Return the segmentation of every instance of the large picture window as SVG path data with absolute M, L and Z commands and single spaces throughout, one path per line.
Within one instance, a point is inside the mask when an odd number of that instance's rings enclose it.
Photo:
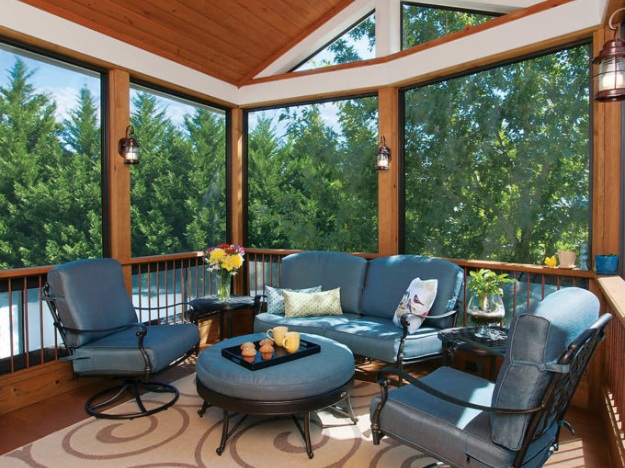
M 140 164 L 132 171 L 131 190 L 132 253 L 133 257 L 196 251 L 226 240 L 226 111 L 134 84 L 131 87 L 131 122 L 140 145 Z
M 378 109 L 377 97 L 362 97 L 337 101 L 253 111 L 248 112 L 248 234 L 250 247 L 319 250 L 377 252 L 377 174 L 375 167 L 377 143 Z
M 538 264 L 561 249 L 578 251 L 589 239 L 589 134 L 589 45 L 581 45 L 553 53 L 461 77 L 422 86 L 404 92 L 405 118 L 405 227 L 407 252 L 453 258 L 484 259 Z
M 101 161 L 101 110 L 100 97 L 101 77 L 98 73 L 15 47 L 0 44 L 0 269 L 8 269 L 61 263 L 80 258 L 102 256 Z

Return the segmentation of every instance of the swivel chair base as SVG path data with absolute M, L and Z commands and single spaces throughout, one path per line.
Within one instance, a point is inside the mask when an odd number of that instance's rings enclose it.
M 153 381 L 147 383 L 141 379 L 126 379 L 123 384 L 108 388 L 92 396 L 86 403 L 85 407 L 87 412 L 94 417 L 104 419 L 115 419 L 120 420 L 137 418 L 151 415 L 165 410 L 173 405 L 179 397 L 179 393 L 176 387 L 166 383 Z M 159 393 L 170 393 L 174 395 L 170 400 L 152 409 L 147 409 L 143 403 L 141 397 L 142 390 Z M 139 409 L 139 412 L 113 413 L 107 413 L 103 410 L 122 402 L 126 391 L 134 398 Z M 99 401 L 98 400 L 106 396 L 105 400 Z

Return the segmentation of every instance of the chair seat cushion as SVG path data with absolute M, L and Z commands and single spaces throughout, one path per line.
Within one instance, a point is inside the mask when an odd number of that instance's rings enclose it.
M 390 319 L 374 317 L 361 317 L 341 323 L 337 323 L 326 331 L 324 335 L 347 345 L 354 354 L 365 356 L 387 362 L 396 362 L 403 330 L 394 325 Z M 442 344 L 438 336 L 439 329 L 430 327 L 425 324 L 413 334 L 407 336 L 403 350 L 404 359 L 408 360 L 413 357 L 427 357 L 442 354 Z
M 463 407 L 444 401 L 411 385 L 407 385 L 389 392 L 389 398 L 380 415 L 380 425 L 382 432 L 420 450 L 426 451 L 439 460 L 459 466 L 477 468 L 511 467 L 517 452 L 493 444 L 490 435 L 490 419 L 487 412 Z M 490 406 L 495 384 L 484 379 L 443 366 L 422 379 L 422 382 L 450 396 L 482 406 Z M 370 410 L 372 415 L 381 397 L 376 396 L 371 404 Z M 525 466 L 530 467 L 537 466 L 542 457 L 538 456 Z
M 133 376 L 145 374 L 145 359 L 137 346 L 138 340 L 136 336 L 137 328 L 131 328 L 91 342 L 75 350 L 73 364 L 75 372 L 80 374 L 99 375 Z M 147 332 L 143 344 L 149 360 L 152 374 L 165 368 L 172 362 L 181 357 L 199 343 L 200 335 L 196 324 L 184 324 L 147 326 Z

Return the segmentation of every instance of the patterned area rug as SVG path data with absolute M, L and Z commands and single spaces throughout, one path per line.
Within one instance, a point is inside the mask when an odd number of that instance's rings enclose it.
M 222 456 L 217 456 L 215 449 L 220 445 L 222 412 L 219 408 L 210 408 L 202 418 L 197 415 L 203 401 L 195 391 L 194 374 L 175 382 L 181 394 L 176 404 L 168 410 L 149 417 L 126 421 L 101 420 L 90 418 L 0 457 L 0 468 L 34 467 L 39 468 L 97 468 L 105 467 L 162 468 L 169 467 L 192 468 L 244 467 L 249 468 L 290 468 L 300 466 L 308 468 L 422 467 L 434 461 L 415 451 L 386 438 L 377 447 L 371 443 L 369 412 L 369 404 L 378 391 L 378 385 L 356 381 L 352 402 L 359 421 L 357 426 L 344 425 L 350 421 L 324 411 L 311 418 L 311 436 L 315 458 L 309 460 L 300 434 L 291 418 L 248 417 L 229 441 Z M 157 401 L 162 395 L 152 394 L 145 398 Z M 321 430 L 320 424 L 339 426 Z M 240 416 L 235 416 L 231 428 Z

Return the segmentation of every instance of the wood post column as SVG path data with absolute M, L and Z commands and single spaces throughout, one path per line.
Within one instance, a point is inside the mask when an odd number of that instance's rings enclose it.
M 239 108 L 231 109 L 230 148 L 231 146 L 230 165 L 230 225 L 231 243 L 243 246 L 245 241 L 243 186 L 244 170 L 245 172 L 243 153 L 243 135 L 244 115 L 243 110 Z M 235 294 L 244 294 L 245 284 L 245 268 L 239 274 L 235 276 L 233 285 Z
M 379 141 L 384 137 L 391 154 L 389 170 L 378 171 L 378 253 L 382 255 L 393 255 L 399 253 L 399 160 L 398 154 L 399 150 L 398 131 L 399 119 L 398 112 L 399 108 L 398 95 L 398 88 L 381 88 L 378 94 L 379 118 Z
M 109 114 L 108 151 L 106 167 L 107 174 L 108 198 L 108 206 L 105 215 L 105 222 L 108 222 L 108 243 L 105 247 L 105 254 L 125 264 L 131 259 L 131 250 L 130 181 L 132 166 L 124 164 L 123 158 L 119 155 L 118 148 L 120 139 L 125 137 L 126 129 L 129 124 L 130 108 L 130 82 L 128 72 L 117 70 L 110 70 L 108 74 L 108 102 Z M 131 292 L 131 267 L 124 267 L 124 275 L 127 289 Z

